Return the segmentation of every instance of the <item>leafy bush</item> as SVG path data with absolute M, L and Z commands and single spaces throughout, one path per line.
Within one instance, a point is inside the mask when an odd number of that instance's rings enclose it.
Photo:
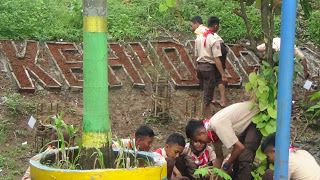
M 312 41 L 317 44 L 320 45 L 320 25 L 318 21 L 319 21 L 320 17 L 320 10 L 315 10 L 317 11 L 313 11 L 310 17 L 307 21 L 307 30 L 308 40 Z
M 6 104 L 8 110 L 11 115 L 18 115 L 16 114 L 26 115 L 29 113 L 35 113 L 36 107 L 35 109 L 35 105 L 27 102 L 25 100 L 19 93 L 12 93 L 14 94 L 8 93 L 8 99 L 5 103 L 5 106 Z
M 54 1 L 48 0 L 36 0 L 38 1 L 21 0 L 17 1 L 13 0 L 0 0 L 0 38 L 8 38 L 17 39 L 21 38 L 25 39 L 48 40 L 52 40 L 65 39 L 71 41 L 79 41 L 82 36 L 82 14 L 81 10 L 82 6 L 82 2 L 78 0 L 58 0 Z

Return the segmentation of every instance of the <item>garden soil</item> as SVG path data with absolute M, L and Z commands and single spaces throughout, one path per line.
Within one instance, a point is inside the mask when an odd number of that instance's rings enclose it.
M 148 125 L 153 129 L 156 135 L 153 145 L 156 148 L 163 147 L 167 138 L 171 133 L 178 132 L 185 136 L 185 126 L 190 118 L 188 114 L 186 105 L 195 99 L 200 99 L 200 91 L 196 89 L 187 89 L 171 90 L 170 107 L 170 113 L 169 111 L 170 120 L 166 123 L 159 122 L 151 116 L 153 107 L 152 98 L 152 85 L 148 80 L 144 79 L 146 85 L 145 89 L 133 88 L 131 83 L 123 70 L 114 71 L 117 76 L 124 85 L 119 89 L 109 89 L 109 113 L 112 132 L 114 137 L 127 138 L 134 135 L 135 130 L 141 125 Z M 82 92 L 72 92 L 68 90 L 54 91 L 47 91 L 43 89 L 38 90 L 34 93 L 23 93 L 22 95 L 28 103 L 41 104 L 57 104 L 64 113 L 63 120 L 68 124 L 72 124 L 77 127 L 82 127 L 83 100 L 83 96 Z M 27 169 L 28 165 L 28 160 L 37 153 L 34 146 L 35 140 L 35 130 L 26 125 L 31 115 L 11 115 L 5 105 L 0 105 L 0 122 L 5 119 L 9 120 L 13 123 L 9 128 L 10 132 L 7 143 L 0 146 L 0 154 L 8 152 L 8 147 L 21 146 L 21 143 L 27 141 L 31 148 L 15 160 L 23 165 L 23 169 Z M 301 86 L 294 86 L 293 99 L 295 102 L 293 110 L 292 139 L 295 139 L 295 145 L 313 152 L 314 157 L 320 157 L 319 148 L 320 140 L 319 129 L 304 128 L 307 123 L 299 118 L 303 112 L 298 106 L 299 102 L 305 100 L 306 92 Z M 0 60 L 0 97 L 7 97 L 8 92 L 16 92 L 17 88 L 13 81 L 7 72 L 6 68 Z M 227 100 L 228 105 L 250 99 L 250 94 L 245 92 L 244 88 L 226 88 Z M 212 106 L 213 113 L 218 111 L 221 107 Z M 16 175 L 17 179 L 22 176 L 23 172 L 19 171 Z M 19 135 L 16 130 L 26 131 L 27 133 Z M 47 116 L 58 114 L 58 112 L 43 114 Z M 199 109 L 200 103 L 195 103 L 196 108 Z M 58 47 L 52 46 L 48 48 L 56 48 Z M 76 58 L 75 55 L 69 54 L 71 56 Z M 144 58 L 140 60 L 146 61 Z M 38 118 L 43 118 L 43 115 Z

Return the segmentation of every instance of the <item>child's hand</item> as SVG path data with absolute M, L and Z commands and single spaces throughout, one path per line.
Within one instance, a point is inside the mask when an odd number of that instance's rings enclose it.
M 199 166 L 198 169 L 200 169 L 208 166 L 208 164 L 206 164 Z

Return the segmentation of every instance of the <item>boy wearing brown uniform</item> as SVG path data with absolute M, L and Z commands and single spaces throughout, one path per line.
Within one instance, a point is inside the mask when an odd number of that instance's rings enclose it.
M 301 58 L 301 62 L 304 70 L 304 76 L 306 80 L 309 76 L 307 65 L 306 58 L 302 52 L 298 49 L 296 45 L 294 47 L 294 55 L 295 57 L 299 57 Z M 272 49 L 275 51 L 279 52 L 280 50 L 281 39 L 278 37 L 274 38 L 273 37 Z M 263 44 L 258 45 L 257 48 L 259 51 L 264 52 L 266 50 L 266 46 L 264 42 Z
M 204 24 L 203 26 L 203 21 L 201 17 L 199 16 L 193 16 L 195 17 L 191 18 L 190 23 L 190 25 L 192 28 L 197 37 L 201 35 L 207 30 L 208 30 L 208 26 L 207 28 Z
M 214 88 L 218 83 L 220 78 L 222 82 L 227 82 L 227 78 L 223 68 L 222 57 L 226 55 L 226 52 L 222 52 L 222 45 L 223 41 L 216 33 L 219 27 L 219 22 L 220 20 L 216 17 L 210 17 L 208 20 L 208 28 L 210 29 L 205 31 L 202 36 L 198 36 L 195 42 L 195 56 L 199 58 L 197 58 L 197 76 L 200 82 L 199 81 L 200 86 L 204 93 L 203 102 L 205 118 L 209 118 L 211 115 L 210 108 L 210 104 L 213 99 Z M 220 104 L 224 106 L 225 100 L 225 88 L 222 83 L 220 94 L 221 92 L 221 100 Z
M 142 126 L 141 126 L 136 130 L 135 135 L 132 139 L 121 139 L 122 148 L 132 150 L 142 151 L 153 152 L 152 144 L 155 136 L 154 131 L 149 127 L 144 125 Z M 113 142 L 112 148 L 115 149 L 119 149 L 121 148 L 118 142 L 114 141 Z
M 251 109 L 249 107 L 252 102 L 250 100 L 245 102 L 237 103 L 229 106 L 219 111 L 209 120 L 200 121 L 190 120 L 186 128 L 186 136 L 194 141 L 199 141 L 203 143 L 208 143 L 213 142 L 216 158 L 213 167 L 220 168 L 224 159 L 222 148 L 222 143 L 227 148 L 233 147 L 230 158 L 223 165 L 223 170 L 227 172 L 231 170 L 232 164 L 235 176 L 233 180 L 244 180 L 252 178 L 251 173 L 252 169 L 250 165 L 254 159 L 256 150 L 258 149 L 262 136 L 260 132 L 251 121 L 252 118 L 259 110 L 255 108 Z
M 291 180 L 319 180 L 320 178 L 320 166 L 318 165 L 316 161 L 311 154 L 304 150 L 299 149 L 290 147 L 289 149 L 288 170 L 288 179 Z M 270 135 L 265 139 L 261 145 L 261 151 L 266 154 L 268 158 L 271 163 L 274 163 L 275 159 L 275 133 L 271 135 Z M 274 178 L 274 174 L 273 170 L 268 169 L 261 179 L 266 180 L 273 180 Z
M 166 142 L 166 144 L 164 148 L 160 148 L 155 151 L 154 152 L 159 154 L 165 158 L 167 162 L 167 178 L 170 179 L 175 178 L 181 180 L 187 180 L 190 178 L 184 177 L 182 176 L 180 172 L 175 165 L 176 165 L 176 159 L 179 158 L 183 151 L 185 146 L 185 141 L 184 137 L 180 134 L 176 133 L 172 133 L 168 138 Z

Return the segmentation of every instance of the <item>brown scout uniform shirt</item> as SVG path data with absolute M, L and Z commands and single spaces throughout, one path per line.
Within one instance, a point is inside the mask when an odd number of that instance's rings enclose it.
M 238 140 L 237 135 L 238 135 L 245 131 L 246 128 L 250 125 L 252 117 L 257 114 L 259 110 L 257 108 L 249 109 L 249 105 L 253 103 L 251 101 L 247 101 L 245 102 L 237 103 L 229 106 L 217 112 L 210 120 L 210 127 L 215 133 L 226 147 L 227 148 L 229 148 L 235 144 Z
M 214 59 L 215 57 L 219 57 L 222 56 L 221 48 L 220 43 L 224 41 L 215 33 L 213 34 L 209 34 L 206 38 L 202 36 L 201 35 L 196 38 L 195 43 L 195 54 L 196 58 L 198 55 L 197 62 L 202 62 L 206 63 L 207 62 L 213 64 L 215 64 Z M 206 46 L 204 46 L 204 42 L 206 41 Z

